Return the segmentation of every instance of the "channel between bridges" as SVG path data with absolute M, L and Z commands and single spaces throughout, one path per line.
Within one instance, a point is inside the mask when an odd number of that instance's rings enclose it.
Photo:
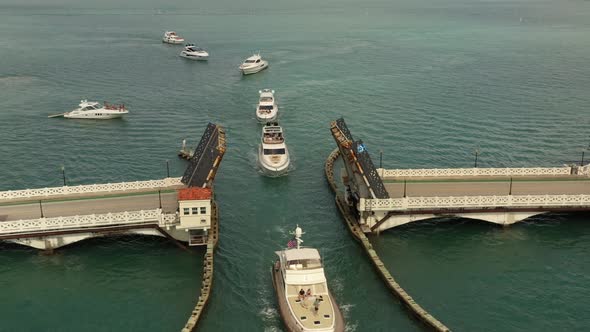
M 362 140 L 354 140 L 343 119 L 339 119 L 331 123 L 331 131 L 344 162 L 340 177 L 346 189 L 346 202 L 357 212 L 357 221 L 365 232 L 378 232 L 414 221 L 445 216 L 453 216 L 483 220 L 502 225 L 508 225 L 538 214 L 550 212 L 590 211 L 590 166 L 574 165 L 566 165 L 558 167 L 504 168 L 413 169 L 387 169 L 375 167 Z

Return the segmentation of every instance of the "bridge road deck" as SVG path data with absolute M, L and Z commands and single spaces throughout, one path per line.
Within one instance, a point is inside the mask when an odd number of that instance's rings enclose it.
M 405 194 L 409 197 L 437 197 L 460 196 L 483 196 L 506 195 L 510 194 L 515 195 L 558 195 L 565 194 L 569 195 L 584 194 L 590 194 L 590 178 L 584 177 L 523 177 L 513 178 L 511 186 L 509 177 L 492 179 L 481 177 L 462 177 L 460 178 L 432 178 L 428 179 L 420 178 L 407 178 L 405 185 Z M 399 198 L 404 196 L 404 180 L 383 178 L 384 185 L 391 198 Z
M 25 201 L 5 203 L 0 203 L 0 221 L 10 221 L 24 219 L 36 219 L 41 217 L 41 206 L 44 218 L 53 217 L 95 214 L 99 214 L 156 209 L 160 207 L 160 199 L 158 191 L 150 190 L 152 191 L 145 191 L 107 196 L 76 198 L 47 200 L 43 200 L 40 207 L 39 201 Z M 175 190 L 164 190 L 160 192 L 163 213 L 174 213 L 178 207 L 177 194 Z

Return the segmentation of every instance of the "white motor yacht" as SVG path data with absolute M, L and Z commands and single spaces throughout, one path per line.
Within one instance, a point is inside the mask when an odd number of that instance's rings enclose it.
M 266 123 L 270 121 L 275 121 L 278 116 L 278 106 L 274 97 L 274 90 L 266 89 L 259 91 L 260 96 L 256 111 L 256 117 L 259 122 Z
M 289 153 L 285 141 L 282 129 L 276 122 L 269 122 L 263 127 L 261 143 L 259 147 L 259 162 L 263 170 L 267 175 L 274 176 L 279 176 L 287 173 L 290 162 Z
M 261 54 L 255 54 L 245 60 L 239 67 L 240 71 L 241 70 L 244 75 L 257 73 L 258 72 L 268 67 L 269 65 L 267 61 L 262 59 L 260 55 Z
M 185 40 L 176 33 L 177 32 L 171 31 L 167 31 L 164 33 L 163 40 L 161 40 L 165 43 L 174 44 L 183 44 Z
M 344 332 L 344 320 L 334 298 L 328 288 L 320 255 L 317 249 L 311 248 L 303 248 L 299 245 L 304 241 L 301 240 L 302 230 L 298 225 L 294 233 L 295 238 L 288 243 L 288 249 L 276 252 L 278 259 L 272 268 L 273 284 L 276 290 L 280 313 L 283 319 L 287 331 L 294 332 L 312 331 L 323 332 Z
M 186 44 L 184 49 L 180 54 L 180 56 L 188 59 L 195 60 L 207 60 L 210 54 L 203 49 L 193 44 Z
M 97 102 L 90 102 L 86 100 L 81 100 L 78 108 L 74 110 L 69 112 L 63 113 L 63 117 L 67 118 L 82 119 L 108 119 L 119 118 L 128 113 L 128 111 L 124 105 L 115 105 L 106 103 L 102 105 Z

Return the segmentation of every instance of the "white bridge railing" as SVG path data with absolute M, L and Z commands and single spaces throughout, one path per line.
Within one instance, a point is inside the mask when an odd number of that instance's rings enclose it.
M 180 178 L 164 178 L 166 179 L 141 181 L 86 185 L 68 186 L 31 189 L 6 191 L 0 192 L 0 200 L 13 200 L 35 198 L 48 198 L 52 196 L 69 195 L 76 195 L 119 192 L 127 192 L 127 191 L 156 189 L 183 185 Z
M 383 178 L 410 177 L 451 177 L 474 176 L 560 176 L 572 174 L 572 167 L 566 166 L 561 167 L 549 167 L 545 168 L 541 167 L 533 168 L 465 168 L 443 169 L 383 169 L 381 168 L 377 169 L 378 174 Z M 577 168 L 577 175 L 590 175 L 590 168 L 587 164 L 586 166 Z
M 382 199 L 367 199 L 361 198 L 359 202 L 359 210 L 364 211 L 396 211 L 428 209 L 455 208 L 476 208 L 523 207 L 551 207 L 574 206 L 586 206 L 590 207 L 590 195 L 580 194 L 582 195 L 517 195 L 495 196 L 473 196 L 441 197 L 413 197 Z
M 63 217 L 33 219 L 29 220 L 20 220 L 0 222 L 0 235 L 39 232 L 45 232 L 89 228 L 93 227 L 110 226 L 151 224 L 156 223 L 160 226 L 169 226 L 177 223 L 177 216 L 174 214 L 163 214 L 161 209 L 155 209 L 153 210 L 129 211 L 125 212 L 101 214 L 80 215 Z

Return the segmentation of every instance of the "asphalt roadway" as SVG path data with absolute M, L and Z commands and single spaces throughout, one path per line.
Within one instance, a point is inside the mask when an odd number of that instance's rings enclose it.
M 435 181 L 422 182 L 413 180 L 406 183 L 405 188 L 406 196 L 413 197 L 437 197 L 460 196 L 478 196 L 507 195 L 511 192 L 512 195 L 543 195 L 547 194 L 552 195 L 566 194 L 570 195 L 583 194 L 590 194 L 590 181 L 586 180 L 575 181 L 569 180 L 561 181 L 557 180 L 541 181 L 512 181 L 512 187 L 509 180 L 503 181 L 472 181 L 468 182 L 454 181 L 448 181 L 434 182 Z M 403 197 L 404 193 L 404 182 L 389 182 L 385 181 L 384 184 L 391 198 L 396 198 Z
M 146 193 L 137 193 L 125 195 L 118 195 L 88 198 L 61 200 L 28 202 L 12 204 L 4 204 L 0 205 L 0 221 L 9 221 L 23 219 L 36 219 L 41 217 L 41 210 L 45 218 L 52 217 L 95 214 L 113 213 L 117 212 L 147 210 L 156 209 L 160 207 L 160 198 L 157 191 Z M 177 195 L 176 191 L 166 191 L 161 193 L 161 201 L 162 207 L 165 213 L 173 213 L 177 210 L 178 204 Z

